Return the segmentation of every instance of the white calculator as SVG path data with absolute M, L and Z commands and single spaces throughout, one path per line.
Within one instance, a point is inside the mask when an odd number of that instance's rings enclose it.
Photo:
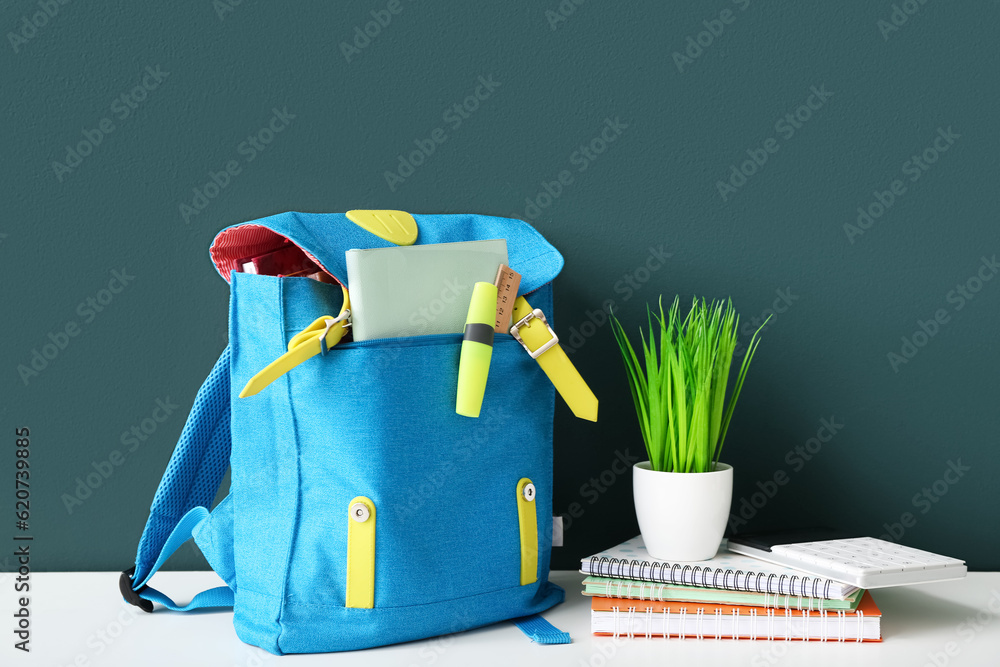
M 825 532 L 809 531 L 798 531 L 730 537 L 728 541 L 728 550 L 867 589 L 938 581 L 962 578 L 967 574 L 967 567 L 963 561 L 869 537 L 830 539 L 816 539 Z

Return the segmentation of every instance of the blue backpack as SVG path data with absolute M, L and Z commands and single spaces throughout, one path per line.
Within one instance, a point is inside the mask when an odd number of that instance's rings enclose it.
M 279 277 L 234 271 L 238 261 L 291 242 L 349 290 L 344 254 L 347 249 L 385 247 L 391 244 L 339 214 L 308 214 L 289 212 L 226 228 L 214 240 L 210 253 L 219 272 L 231 285 L 228 345 L 203 384 L 153 500 L 133 567 L 122 574 L 120 587 L 124 600 L 152 612 L 154 602 L 174 611 L 233 606 L 235 629 L 241 640 L 276 654 L 354 650 L 445 634 L 511 619 L 540 643 L 564 643 L 570 639 L 535 615 L 563 601 L 565 591 L 548 581 L 551 542 L 553 386 L 531 356 L 509 335 L 496 336 L 481 417 L 472 420 L 454 413 L 461 334 L 417 336 L 341 343 L 292 369 L 254 397 L 238 398 L 239 391 L 255 374 L 289 349 L 289 341 L 321 316 L 341 310 L 342 287 L 304 277 Z M 415 215 L 421 244 L 505 238 L 511 267 L 522 275 L 519 293 L 552 318 L 552 282 L 563 266 L 562 256 L 533 228 L 522 221 L 479 215 Z M 204 591 L 182 606 L 148 585 L 150 579 L 176 549 L 191 537 L 227 586 Z M 209 512 L 224 475 L 231 465 L 231 492 Z

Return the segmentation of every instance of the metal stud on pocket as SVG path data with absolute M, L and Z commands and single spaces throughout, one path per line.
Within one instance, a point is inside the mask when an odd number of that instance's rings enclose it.
M 363 503 L 358 502 L 350 506 L 350 514 L 352 519 L 357 522 L 362 523 L 366 522 L 370 516 L 370 512 L 367 506 Z
M 524 486 L 523 491 L 523 495 L 524 499 L 530 502 L 534 501 L 535 497 L 536 491 L 535 487 L 533 483 L 529 483 Z

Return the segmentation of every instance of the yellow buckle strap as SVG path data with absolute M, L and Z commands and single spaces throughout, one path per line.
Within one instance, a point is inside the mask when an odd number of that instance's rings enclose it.
M 249 380 L 239 394 L 241 399 L 258 393 L 277 379 L 300 364 L 319 354 L 325 355 L 328 350 L 340 342 L 350 325 L 350 304 L 348 290 L 343 289 L 343 305 L 337 317 L 325 316 L 318 318 L 301 332 L 292 337 L 288 344 L 288 351 L 273 361 Z
M 515 302 L 513 317 L 516 323 L 512 326 L 510 332 L 539 364 L 576 417 L 596 422 L 598 411 L 598 400 L 561 347 L 557 337 L 540 310 L 532 308 L 523 296 L 519 296 Z

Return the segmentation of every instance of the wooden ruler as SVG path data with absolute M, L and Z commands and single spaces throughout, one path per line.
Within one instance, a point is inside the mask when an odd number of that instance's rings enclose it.
M 494 329 L 495 333 L 508 333 L 511 325 L 511 318 L 521 279 L 521 275 L 502 263 L 498 269 L 494 283 L 497 288 L 497 301 L 495 325 Z

